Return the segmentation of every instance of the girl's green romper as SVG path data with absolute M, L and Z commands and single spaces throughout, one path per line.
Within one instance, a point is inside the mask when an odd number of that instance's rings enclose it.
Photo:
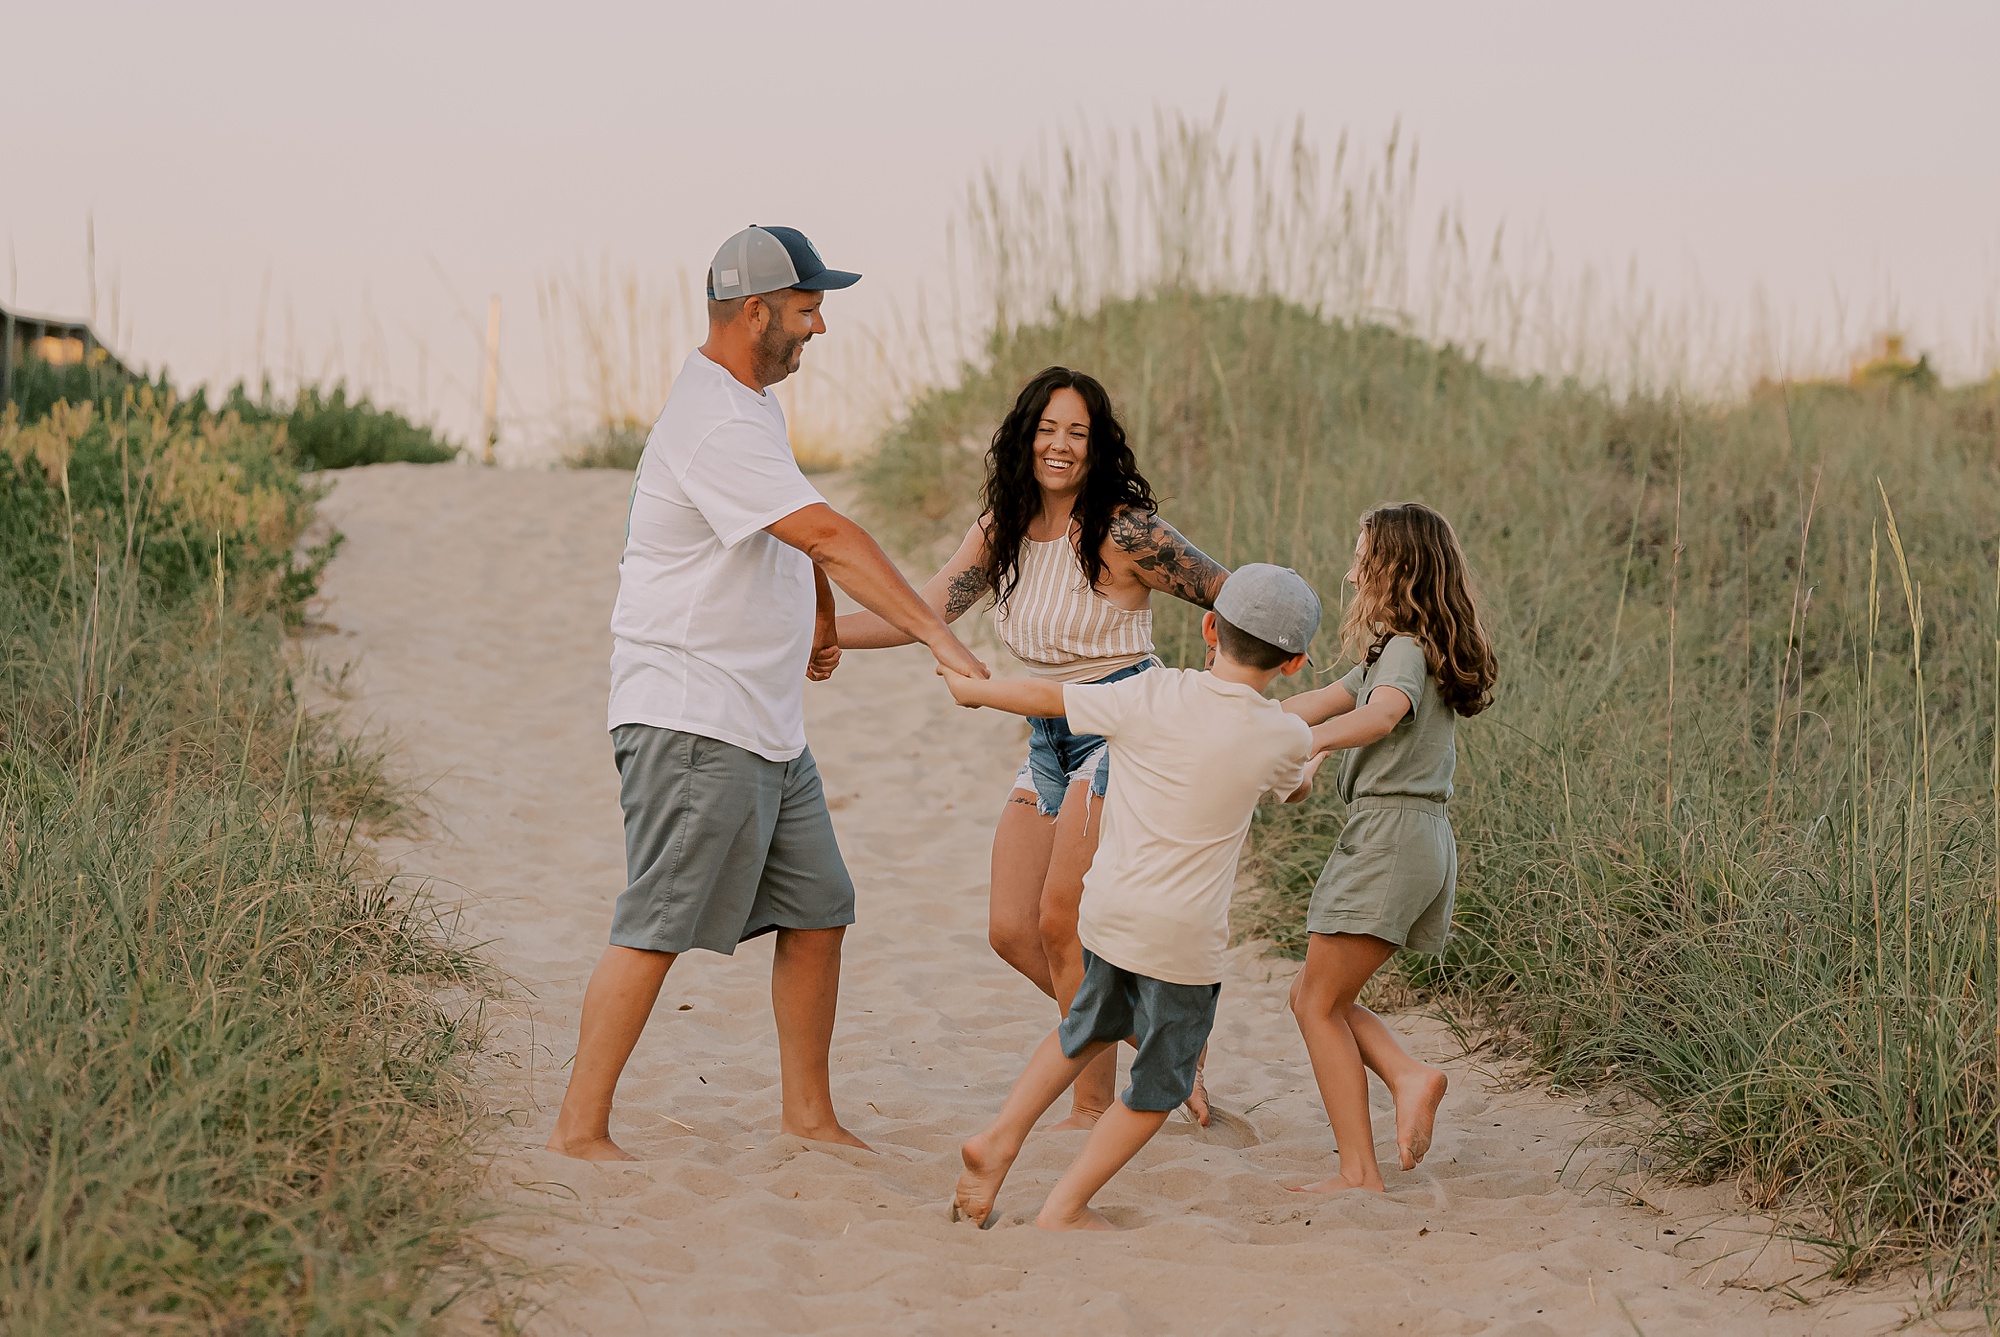
M 1341 680 L 1361 707 L 1377 687 L 1390 686 L 1406 694 L 1413 707 L 1384 739 L 1345 753 L 1337 788 L 1348 809 L 1348 822 L 1316 885 L 1306 920 L 1309 932 L 1367 934 L 1419 952 L 1440 953 L 1449 935 L 1457 866 L 1456 844 L 1446 811 L 1455 767 L 1455 714 L 1442 699 L 1417 640 L 1396 635 L 1384 647 L 1372 665 L 1358 665 Z

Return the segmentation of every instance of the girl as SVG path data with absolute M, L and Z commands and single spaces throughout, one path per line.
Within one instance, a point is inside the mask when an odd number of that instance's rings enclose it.
M 1446 1089 L 1445 1073 L 1411 1057 L 1379 1018 L 1355 1000 L 1364 984 L 1398 947 L 1434 954 L 1444 949 L 1449 929 L 1458 860 L 1447 811 L 1455 766 L 1454 717 L 1476 715 L 1489 704 L 1497 666 L 1472 595 L 1461 548 L 1447 520 L 1419 503 L 1378 507 L 1363 517 L 1348 580 L 1356 592 L 1342 626 L 1343 644 L 1360 662 L 1338 683 L 1290 698 L 1285 707 L 1313 726 L 1317 750 L 1346 749 L 1337 785 L 1348 810 L 1347 826 L 1316 885 L 1308 913 L 1309 944 L 1305 965 L 1293 984 L 1291 1002 L 1338 1145 L 1339 1174 L 1297 1190 L 1385 1189 L 1374 1152 L 1365 1067 L 1379 1075 L 1395 1097 L 1399 1160 L 1412 1170 L 1429 1149 L 1435 1116 Z
M 1155 500 L 1102 385 L 1088 375 L 1054 365 L 1030 379 L 994 435 L 987 455 L 983 513 L 946 564 L 919 592 L 950 623 L 990 595 L 1001 639 L 1035 676 L 1063 683 L 1110 682 L 1154 667 L 1150 597 L 1156 590 L 1209 609 L 1228 574 L 1157 515 Z M 1029 749 L 1002 810 L 993 845 L 989 938 L 994 951 L 1066 1011 L 1085 973 L 1077 928 L 1082 881 L 1094 855 L 1109 766 L 1104 738 L 1074 731 L 1060 718 L 1032 720 Z M 1072 1115 L 1057 1127 L 1090 1128 L 1112 1100 L 1116 1054 L 1108 1049 L 1074 1084 Z M 845 651 L 907 644 L 909 637 L 872 613 L 854 613 L 837 619 L 838 646 Z M 1200 1076 L 1188 1107 L 1202 1125 L 1210 1120 Z

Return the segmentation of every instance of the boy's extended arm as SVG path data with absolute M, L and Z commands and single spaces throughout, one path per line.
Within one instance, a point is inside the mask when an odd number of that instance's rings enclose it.
M 988 707 L 1028 717 L 1055 718 L 1064 716 L 1065 708 L 1062 683 L 1032 678 L 973 679 L 940 666 L 938 672 L 944 677 L 957 703 L 968 708 Z
M 1348 709 L 1312 728 L 1315 752 L 1323 752 L 1365 746 L 1386 737 L 1411 708 L 1410 699 L 1399 689 L 1383 685 L 1375 688 L 1367 705 Z
M 1356 699 L 1341 682 L 1337 681 L 1324 687 L 1292 696 L 1283 702 L 1283 710 L 1299 717 L 1309 726 L 1316 726 L 1328 719 L 1342 715 L 1354 709 Z

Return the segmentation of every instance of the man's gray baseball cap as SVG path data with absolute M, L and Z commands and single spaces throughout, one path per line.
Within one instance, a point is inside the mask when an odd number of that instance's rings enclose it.
M 804 234 L 790 227 L 752 225 L 728 238 L 717 252 L 709 271 L 707 294 L 711 300 L 728 300 L 792 288 L 814 291 L 844 288 L 860 280 L 861 274 L 829 269 Z
M 1295 570 L 1264 563 L 1247 563 L 1228 576 L 1214 603 L 1214 611 L 1234 627 L 1293 655 L 1306 653 L 1321 621 L 1321 601 L 1306 581 Z

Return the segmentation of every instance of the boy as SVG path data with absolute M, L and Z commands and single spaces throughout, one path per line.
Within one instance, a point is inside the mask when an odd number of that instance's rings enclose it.
M 1043 1230 L 1112 1229 L 1088 1202 L 1188 1097 L 1214 1018 L 1238 855 L 1258 799 L 1268 791 L 1298 802 L 1310 792 L 1314 762 L 1311 730 L 1262 693 L 1277 676 L 1298 673 L 1322 615 L 1318 598 L 1295 571 L 1250 563 L 1229 577 L 1203 621 L 1203 637 L 1217 652 L 1209 672 L 1158 669 L 1108 684 L 1065 685 L 1044 680 L 974 680 L 941 669 L 958 704 L 1039 717 L 1067 716 L 1073 729 L 1109 739 L 1110 775 L 1097 854 L 1085 878 L 1078 924 L 1086 971 L 1066 1019 L 1037 1048 L 994 1123 L 962 1145 L 964 1169 L 951 1212 L 990 1225 L 1000 1186 L 1034 1124 L 1095 1056 L 1124 1039 L 1136 1045 L 1130 1084 L 1095 1126 L 1078 1157 L 1052 1191 L 1035 1222 Z

